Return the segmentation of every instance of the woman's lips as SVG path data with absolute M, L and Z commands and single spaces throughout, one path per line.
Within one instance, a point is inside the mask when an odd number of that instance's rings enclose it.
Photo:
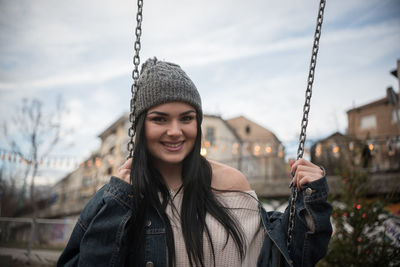
M 167 142 L 161 142 L 161 143 L 164 147 L 165 149 L 169 151 L 174 152 L 178 151 L 183 147 L 184 141 L 180 141 L 182 142 L 173 142 L 175 143 Z

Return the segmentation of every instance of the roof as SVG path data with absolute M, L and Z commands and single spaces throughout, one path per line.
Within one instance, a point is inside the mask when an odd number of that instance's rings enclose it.
M 334 133 L 325 138 L 321 139 L 314 143 L 317 143 L 315 144 L 322 142 L 323 142 L 330 139 L 335 138 L 348 138 L 348 136 L 341 133 L 337 131 L 337 132 Z
M 129 114 L 128 112 L 124 114 L 113 123 L 101 133 L 97 136 L 102 139 L 103 139 L 113 131 L 118 128 L 119 125 L 124 122 L 129 118 Z
M 234 129 L 240 125 L 241 126 L 245 126 L 249 124 L 254 128 L 255 125 L 255 131 L 253 130 L 250 131 L 250 134 L 246 135 L 240 131 L 237 131 L 237 133 L 243 141 L 249 141 L 266 139 L 271 137 L 277 141 L 277 142 L 281 143 L 281 142 L 274 133 L 262 126 L 254 122 L 243 116 L 238 116 L 240 117 L 236 117 L 226 120 L 229 125 Z
M 343 134 L 337 131 L 337 132 L 334 133 L 330 135 L 329 136 L 314 142 L 311 147 L 311 149 L 315 149 L 315 147 L 319 144 L 325 144 L 329 141 L 332 140 L 335 142 L 341 143 L 344 142 L 356 141 L 353 137 L 349 135 Z
M 395 69 L 390 72 L 390 73 L 397 78 L 399 78 L 397 74 L 397 69 Z
M 217 115 L 205 114 L 203 114 L 203 117 L 207 117 L 220 119 L 232 133 L 238 141 L 243 142 L 242 138 L 240 138 L 240 137 L 237 133 L 234 128 L 233 129 L 226 120 L 222 119 L 222 117 Z
M 380 99 L 379 99 L 375 101 L 362 105 L 358 107 L 353 108 L 347 111 L 347 113 L 359 111 L 365 109 L 371 108 L 377 106 L 385 105 L 389 104 L 387 97 L 385 97 Z M 397 93 L 396 94 L 399 98 L 399 93 Z

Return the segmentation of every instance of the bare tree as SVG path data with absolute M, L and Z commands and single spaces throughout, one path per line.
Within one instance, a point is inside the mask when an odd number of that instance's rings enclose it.
M 0 166 L 0 217 L 10 217 L 14 216 L 19 207 L 23 205 L 24 200 L 21 193 L 20 179 L 25 171 L 25 169 L 14 168 L 2 160 Z
M 57 98 L 55 110 L 49 111 L 44 109 L 43 103 L 37 99 L 23 99 L 21 104 L 16 107 L 15 112 L 12 113 L 8 121 L 3 123 L 3 132 L 5 139 L 13 153 L 19 156 L 26 164 L 25 170 L 23 171 L 21 196 L 25 196 L 29 184 L 29 198 L 33 211 L 33 217 L 36 217 L 38 209 L 35 188 L 36 180 L 41 163 L 55 148 L 60 139 L 62 117 L 67 111 L 64 105 L 61 96 Z

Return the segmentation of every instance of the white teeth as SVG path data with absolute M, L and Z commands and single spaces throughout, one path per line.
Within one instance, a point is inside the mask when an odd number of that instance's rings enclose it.
M 170 143 L 164 143 L 165 146 L 173 148 L 179 147 L 182 143 L 183 142 L 174 144 Z

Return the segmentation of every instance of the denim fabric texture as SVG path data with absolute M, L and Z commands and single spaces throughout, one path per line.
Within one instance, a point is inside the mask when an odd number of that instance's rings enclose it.
M 89 202 L 81 213 L 72 233 L 69 241 L 58 261 L 57 266 L 124 266 L 128 253 L 136 253 L 130 251 L 126 233 L 130 220 L 134 218 L 131 207 L 132 191 L 130 185 L 116 177 L 111 177 L 110 182 L 101 188 Z M 266 234 L 258 260 L 257 266 L 314 266 L 326 253 L 332 230 L 330 219 L 332 208 L 326 201 L 328 193 L 328 188 L 326 177 L 306 185 L 299 193 L 296 205 L 296 211 L 292 249 L 290 256 L 286 246 L 286 240 L 288 220 L 288 208 L 284 213 L 274 212 L 266 212 L 260 203 L 260 215 Z M 155 209 L 148 210 L 146 225 L 145 242 L 141 251 L 137 251 L 138 255 L 137 259 L 141 259 L 139 266 L 167 266 L 167 255 L 164 224 Z M 312 219 L 313 229 L 307 226 L 306 216 Z

